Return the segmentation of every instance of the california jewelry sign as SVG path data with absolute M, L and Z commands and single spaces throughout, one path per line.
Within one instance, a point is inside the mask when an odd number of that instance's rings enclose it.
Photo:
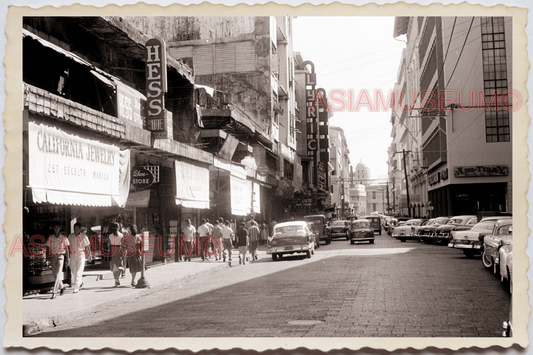
M 497 176 L 508 176 L 508 166 L 466 166 L 464 167 L 454 167 L 454 177 L 458 178 L 467 177 L 474 177 Z
M 119 195 L 119 148 L 115 146 L 106 144 L 72 135 L 55 128 L 28 122 L 29 159 L 29 183 L 32 188 L 38 188 L 62 191 L 112 195 Z

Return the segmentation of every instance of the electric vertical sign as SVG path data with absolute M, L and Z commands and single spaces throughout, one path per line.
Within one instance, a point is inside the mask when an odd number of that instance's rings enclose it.
M 145 128 L 150 131 L 160 133 L 167 132 L 167 122 L 164 104 L 164 96 L 167 91 L 166 45 L 164 40 L 158 37 L 150 38 L 146 43 L 146 65 L 147 111 Z

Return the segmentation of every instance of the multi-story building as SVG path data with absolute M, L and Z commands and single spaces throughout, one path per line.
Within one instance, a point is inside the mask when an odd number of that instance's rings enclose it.
M 350 186 L 350 167 L 349 150 L 344 133 L 344 131 L 341 127 L 330 126 L 330 163 L 333 167 L 333 172 L 331 176 L 331 186 L 332 202 L 336 207 L 336 215 L 339 216 L 351 215 Z
M 511 121 L 512 114 L 507 101 L 501 94 L 512 89 L 509 79 L 512 75 L 512 19 L 503 17 L 397 17 L 393 36 L 407 35 L 407 43 L 400 65 L 396 89 L 403 92 L 402 100 L 397 94 L 391 119 L 393 126 L 393 141 L 389 150 L 390 177 L 394 180 L 396 199 L 400 190 L 400 208 L 413 216 L 470 214 L 485 211 L 512 213 L 512 164 Z
M 235 211 L 241 216 L 251 212 L 261 214 L 262 218 L 282 220 L 289 217 L 282 200 L 292 198 L 295 191 L 301 189 L 302 167 L 296 148 L 297 131 L 296 124 L 298 107 L 295 101 L 295 75 L 292 45 L 292 17 L 243 16 L 237 17 L 145 17 L 126 18 L 128 22 L 143 32 L 160 37 L 166 42 L 170 56 L 186 63 L 193 68 L 196 84 L 201 96 L 207 91 L 207 99 L 197 103 L 197 114 L 200 125 L 194 126 L 181 125 L 182 130 L 192 130 L 202 138 L 203 149 L 210 151 L 223 160 L 220 167 L 227 163 L 246 167 L 246 184 L 253 182 L 252 188 L 254 199 L 259 196 L 260 202 L 255 209 Z M 231 169 L 221 172 L 219 166 L 211 172 L 211 182 L 220 185 L 220 173 L 225 180 L 237 181 Z M 217 210 L 223 204 L 228 192 L 224 188 L 213 191 Z
M 333 206 L 331 200 L 329 179 L 331 171 L 330 164 L 329 121 L 331 110 L 326 110 L 320 103 L 327 105 L 327 98 L 324 90 L 317 87 L 317 76 L 312 61 L 304 60 L 301 54 L 297 52 L 294 56 L 295 70 L 296 95 L 297 109 L 296 129 L 299 134 L 297 141 L 297 154 L 301 157 L 303 182 L 302 193 L 305 197 L 306 202 L 297 214 L 323 213 L 328 211 L 332 212 Z

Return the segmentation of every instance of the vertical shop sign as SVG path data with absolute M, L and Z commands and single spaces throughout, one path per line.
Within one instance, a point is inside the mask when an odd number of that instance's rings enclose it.
M 164 95 L 167 90 L 166 48 L 164 40 L 158 37 L 154 37 L 146 42 L 146 71 L 147 103 L 147 111 L 146 128 L 151 131 L 164 133 L 167 131 L 166 122 L 166 116 L 164 106 Z

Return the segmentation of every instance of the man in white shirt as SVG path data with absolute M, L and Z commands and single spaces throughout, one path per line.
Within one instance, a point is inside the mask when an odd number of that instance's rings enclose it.
M 210 234 L 210 229 L 207 223 L 206 219 L 201 219 L 201 224 L 198 228 L 199 240 L 202 256 L 202 261 L 205 261 L 207 257 L 207 250 L 204 250 L 204 244 L 203 242 L 204 238 Z
M 77 293 L 83 284 L 82 279 L 86 259 L 86 255 L 91 261 L 90 243 L 86 234 L 81 232 L 81 223 L 74 223 L 74 233 L 71 233 L 68 237 L 70 248 L 70 257 L 71 281 L 74 286 L 74 293 Z
M 221 234 L 222 232 L 223 252 L 223 259 L 224 263 L 226 260 L 226 256 L 224 252 L 224 251 L 228 251 L 229 262 L 231 263 L 232 248 L 233 236 L 233 231 L 230 227 L 230 223 L 227 219 L 224 224 L 221 225 L 222 229 Z
M 186 218 L 186 225 L 182 227 L 183 236 L 185 241 L 187 250 L 190 251 L 190 254 L 184 256 L 184 261 L 186 260 L 191 261 L 192 248 L 194 247 L 194 240 L 196 232 L 196 231 L 195 227 L 191 224 L 191 222 L 190 218 Z

